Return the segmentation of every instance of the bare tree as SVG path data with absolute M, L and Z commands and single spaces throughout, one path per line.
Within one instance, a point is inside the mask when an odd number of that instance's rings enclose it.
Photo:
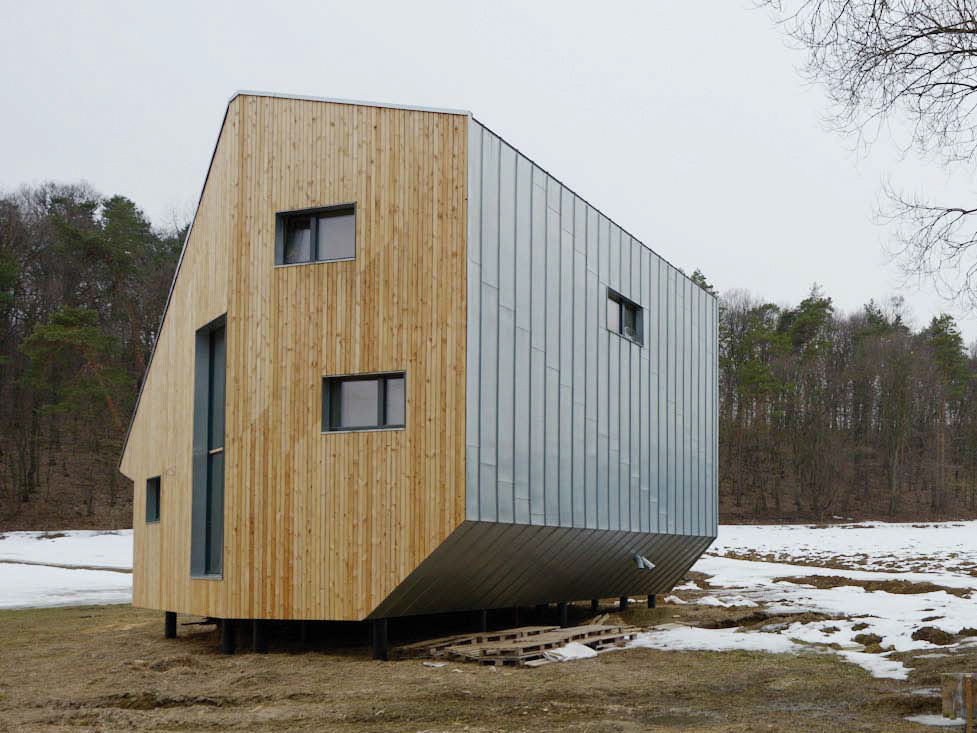
M 759 0 L 759 4 L 773 9 L 788 35 L 808 54 L 803 70 L 808 79 L 824 86 L 832 104 L 829 119 L 836 128 L 869 145 L 885 123 L 908 121 L 911 134 L 909 147 L 936 157 L 947 165 L 962 164 L 971 170 L 977 160 L 977 3 L 971 0 Z M 895 246 L 891 249 L 907 273 L 932 278 L 945 297 L 965 297 L 973 309 L 977 304 L 977 200 L 958 204 L 930 201 L 919 195 L 904 195 L 887 186 L 881 219 L 897 223 Z

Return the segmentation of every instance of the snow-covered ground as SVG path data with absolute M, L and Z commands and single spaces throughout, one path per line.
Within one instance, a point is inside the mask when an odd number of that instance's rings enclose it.
M 114 531 L 10 532 L 0 534 L 0 609 L 74 605 L 128 603 L 132 599 L 132 529 Z
M 954 573 L 977 575 L 977 521 L 936 523 L 900 523 L 866 522 L 853 524 L 813 525 L 723 525 L 709 552 L 714 555 L 741 556 L 772 561 L 842 567 L 867 570 L 933 572 L 941 574 Z
M 692 569 L 707 576 L 705 589 L 692 582 L 678 586 L 666 602 L 758 609 L 775 616 L 812 612 L 831 616 L 827 620 L 772 623 L 753 631 L 692 629 L 668 624 L 641 635 L 634 645 L 668 649 L 750 649 L 773 652 L 808 651 L 839 654 L 879 677 L 906 679 L 909 670 L 902 661 L 890 658 L 891 653 L 911 651 L 947 655 L 977 644 L 977 522 L 894 524 L 876 522 L 853 525 L 815 526 L 721 526 L 718 540 Z M 957 637 L 950 644 L 938 645 L 912 635 L 927 626 Z M 939 586 L 923 593 L 896 593 L 892 581 Z M 881 640 L 871 650 L 854 639 L 860 635 L 873 635 Z M 817 585 L 811 575 L 832 579 Z M 768 562 L 741 557 L 776 559 Z

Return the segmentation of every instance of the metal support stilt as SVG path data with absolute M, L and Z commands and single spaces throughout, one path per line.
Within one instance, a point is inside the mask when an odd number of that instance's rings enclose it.
M 628 608 L 629 597 L 626 595 L 624 595 L 619 597 L 619 608 L 622 612 Z
M 177 634 L 177 616 L 176 612 L 166 611 L 164 615 L 164 637 L 168 639 L 176 638 Z
M 372 635 L 373 659 L 386 661 L 388 658 L 388 648 L 387 619 L 377 619 L 372 622 Z
M 565 602 L 559 602 L 558 605 L 558 610 L 560 622 L 560 626 L 563 628 L 569 627 L 568 618 L 568 604 Z
M 479 630 L 482 632 L 486 632 L 488 629 L 488 612 L 486 609 L 482 609 L 479 613 Z
M 597 614 L 599 610 L 599 600 L 595 598 L 591 600 L 591 613 Z
M 222 619 L 220 627 L 221 631 L 220 646 L 221 653 L 229 655 L 234 654 L 236 641 L 236 624 L 234 619 Z
M 649 594 L 647 600 L 647 608 L 656 608 L 656 596 L 653 594 Z

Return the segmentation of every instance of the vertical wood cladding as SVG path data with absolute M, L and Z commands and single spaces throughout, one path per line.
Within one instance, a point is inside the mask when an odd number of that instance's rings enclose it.
M 464 519 L 465 351 L 465 254 L 467 117 L 463 115 L 240 94 L 229 106 L 122 462 L 122 470 L 141 487 L 149 476 L 162 475 L 162 520 L 147 527 L 143 492 L 135 492 L 134 604 L 219 617 L 364 619 Z M 224 556 L 223 579 L 191 579 L 189 559 L 194 335 L 197 328 L 227 313 L 227 376 Z M 407 371 L 405 430 L 321 434 L 321 389 L 323 375 Z M 275 212 L 356 202 L 356 259 L 275 268 Z
M 474 119 L 469 134 L 468 301 L 466 463 L 466 519 L 480 521 L 715 537 L 717 525 L 717 300 Z M 608 287 L 644 308 L 642 347 L 606 329 L 606 308 Z

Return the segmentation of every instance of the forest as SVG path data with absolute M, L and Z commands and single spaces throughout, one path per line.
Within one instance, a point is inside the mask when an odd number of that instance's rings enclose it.
M 881 304 L 871 300 L 857 313 L 838 313 L 828 295 L 815 286 L 796 305 L 774 304 L 740 289 L 720 294 L 720 519 L 725 522 L 826 521 L 836 518 L 910 520 L 977 517 L 977 354 L 966 348 L 954 318 L 942 314 L 920 328 L 913 328 L 898 297 Z M 134 202 L 123 196 L 105 197 L 87 186 L 47 183 L 0 195 L 0 530 L 125 527 L 131 525 L 131 485 L 116 469 L 133 404 L 153 343 L 187 225 L 155 228 Z M 698 270 L 693 277 L 701 287 L 713 289 Z

